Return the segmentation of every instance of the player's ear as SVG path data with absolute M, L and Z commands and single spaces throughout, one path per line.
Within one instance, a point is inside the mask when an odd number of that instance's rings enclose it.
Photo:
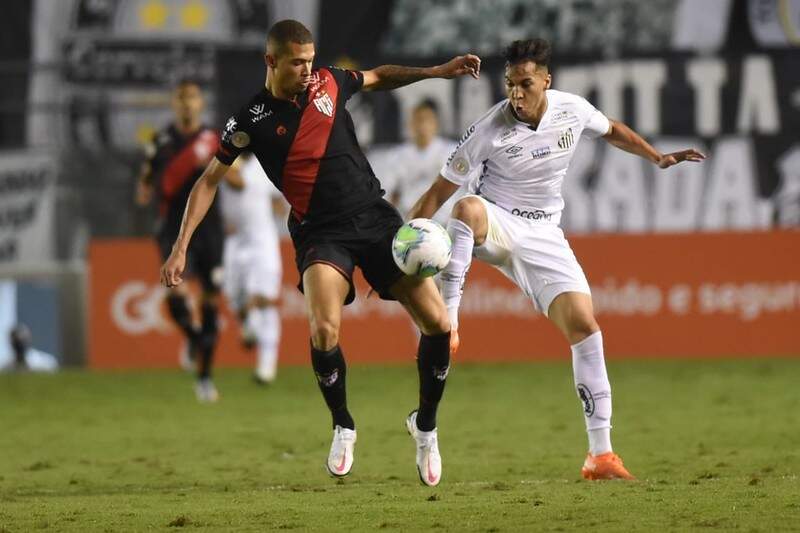
M 545 79 L 545 89 L 550 89 L 552 81 L 552 77 L 550 73 L 548 72 Z
M 270 68 L 275 68 L 277 63 L 276 58 L 272 54 L 266 53 L 264 56 L 265 65 L 269 67 Z

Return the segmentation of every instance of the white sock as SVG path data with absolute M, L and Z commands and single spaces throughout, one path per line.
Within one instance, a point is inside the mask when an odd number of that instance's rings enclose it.
M 593 456 L 612 451 L 610 436 L 612 407 L 611 394 L 611 389 L 605 365 L 602 339 L 602 335 L 599 331 L 571 346 L 573 362 L 573 369 L 576 391 L 582 405 L 589 441 L 589 451 Z
M 277 351 L 280 338 L 281 324 L 278 310 L 274 305 L 262 308 L 252 308 L 248 314 L 247 321 L 248 325 L 255 334 L 258 342 L 256 372 L 259 377 L 267 381 L 271 381 L 276 377 L 278 356 Z
M 448 221 L 447 229 L 452 241 L 452 254 L 451 259 L 446 268 L 441 272 L 442 292 L 443 299 L 447 308 L 450 321 L 453 328 L 458 328 L 458 310 L 462 295 L 465 278 L 471 264 L 474 244 L 474 235 L 472 229 L 466 224 L 460 220 L 452 218 Z

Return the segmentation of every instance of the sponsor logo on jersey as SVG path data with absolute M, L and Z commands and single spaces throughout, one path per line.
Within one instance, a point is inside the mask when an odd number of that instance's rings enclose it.
M 545 147 L 543 147 L 537 148 L 531 151 L 532 158 L 534 159 L 538 159 L 546 156 L 550 154 L 551 150 L 549 146 Z
M 561 122 L 565 121 L 571 118 L 571 114 L 567 111 L 560 111 L 551 116 L 551 121 L 552 123 Z
M 250 107 L 249 111 L 254 115 L 251 120 L 252 123 L 256 123 L 264 118 L 271 116 L 273 113 L 272 109 L 265 112 L 265 104 L 257 104 Z
M 531 220 L 542 220 L 551 221 L 553 214 L 551 213 L 547 213 L 543 211 L 538 209 L 530 210 L 521 210 L 517 208 L 513 208 L 510 214 L 523 218 Z
M 504 132 L 500 135 L 500 142 L 504 142 L 509 139 L 515 137 L 517 133 L 516 129 L 512 129 Z
M 312 101 L 317 109 L 317 110 L 329 117 L 333 116 L 334 105 L 330 97 L 327 93 L 323 93 Z
M 568 128 L 566 131 L 562 132 L 559 137 L 558 144 L 559 148 L 563 149 L 567 149 L 572 146 L 574 142 L 574 138 L 572 128 Z

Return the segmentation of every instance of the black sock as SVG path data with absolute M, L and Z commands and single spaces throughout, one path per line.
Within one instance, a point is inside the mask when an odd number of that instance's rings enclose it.
M 217 307 L 215 303 L 207 301 L 202 304 L 201 311 L 201 329 L 199 339 L 199 352 L 200 358 L 198 366 L 198 379 L 205 379 L 210 378 L 214 351 L 216 345 L 218 334 Z
M 167 303 L 170 314 L 173 319 L 178 326 L 184 333 L 191 343 L 195 341 L 199 333 L 192 322 L 191 313 L 187 304 L 186 297 L 180 294 L 169 294 L 167 297 Z
M 442 397 L 449 368 L 449 354 L 450 332 L 430 336 L 422 334 L 420 339 L 417 362 L 420 384 L 420 399 L 416 422 L 419 430 L 424 431 L 430 431 L 436 428 L 436 414 L 439 403 Z
M 319 388 L 332 415 L 332 425 L 355 430 L 355 423 L 347 408 L 346 397 L 346 364 L 341 350 L 338 345 L 327 351 L 318 350 L 314 348 L 312 343 L 311 350 L 312 365 L 318 382 Z

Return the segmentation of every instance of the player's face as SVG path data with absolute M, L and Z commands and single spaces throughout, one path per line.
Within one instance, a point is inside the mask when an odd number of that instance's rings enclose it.
M 551 76 L 546 68 L 538 68 L 533 61 L 527 61 L 506 67 L 505 82 L 508 97 L 518 118 L 525 122 L 538 119 L 537 113 L 542 111 L 545 101 L 545 92 L 551 85 Z
M 198 86 L 191 83 L 178 86 L 173 93 L 172 104 L 173 111 L 180 122 L 190 122 L 199 118 L 204 108 L 204 101 L 202 92 Z
M 275 55 L 267 54 L 267 63 L 273 70 L 273 79 L 276 85 L 280 88 L 281 92 L 294 95 L 305 91 L 311 80 L 311 75 L 313 60 L 315 56 L 314 43 L 301 44 L 289 42 Z
M 426 146 L 437 135 L 439 127 L 438 118 L 435 112 L 431 109 L 427 107 L 422 107 L 414 111 L 411 118 L 410 127 L 414 141 L 421 146 Z

